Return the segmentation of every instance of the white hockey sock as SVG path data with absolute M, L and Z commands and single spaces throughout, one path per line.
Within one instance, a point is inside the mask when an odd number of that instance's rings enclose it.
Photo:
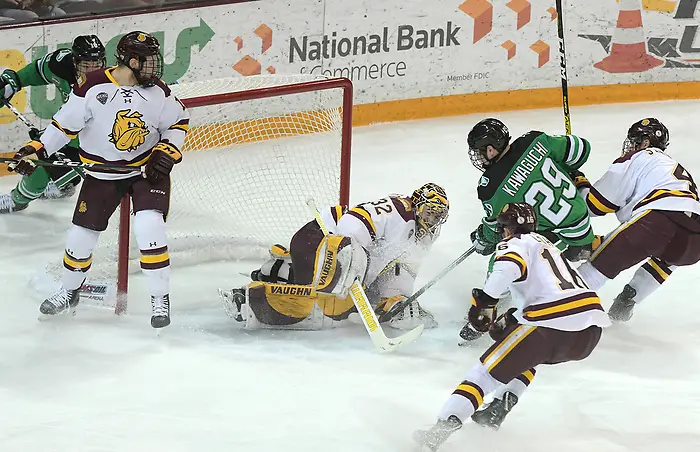
M 595 291 L 601 288 L 609 279 L 599 271 L 589 262 L 585 262 L 576 269 L 576 270 L 584 280 L 591 290 Z
M 438 419 L 447 419 L 452 415 L 457 416 L 463 423 L 467 421 L 483 402 L 484 395 L 492 392 L 502 384 L 490 375 L 485 367 L 480 362 L 470 369 L 462 382 L 449 397 L 438 415 Z
M 493 395 L 495 399 L 501 399 L 506 392 L 510 392 L 520 399 L 531 382 L 534 378 L 535 373 L 534 369 L 530 369 L 512 380 L 507 384 L 503 385 L 496 390 Z
M 141 252 L 141 258 L 140 262 L 142 271 L 147 278 L 151 296 L 161 296 L 169 294 L 170 264 L 168 251 L 165 221 L 161 212 L 153 210 L 136 212 L 133 224 L 134 233 Z
M 678 266 L 668 266 L 654 258 L 650 258 L 647 262 L 637 269 L 632 279 L 630 280 L 629 285 L 635 289 L 637 295 L 633 298 L 636 304 L 641 302 L 661 286 L 661 285 Z
M 79 288 L 85 279 L 92 263 L 92 254 L 100 236 L 100 232 L 87 229 L 81 226 L 73 225 L 67 235 L 65 252 L 63 261 L 64 265 L 62 280 L 63 287 L 69 290 L 73 290 Z

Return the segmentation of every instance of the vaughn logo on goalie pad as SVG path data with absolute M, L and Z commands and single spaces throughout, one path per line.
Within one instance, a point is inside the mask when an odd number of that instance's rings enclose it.
M 303 286 L 281 285 L 270 285 L 270 293 L 276 295 L 286 295 L 305 296 L 309 297 L 314 295 L 314 291 L 313 288 Z

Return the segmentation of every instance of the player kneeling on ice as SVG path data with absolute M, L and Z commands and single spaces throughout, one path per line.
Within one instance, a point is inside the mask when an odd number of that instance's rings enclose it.
M 415 432 L 414 439 L 426 450 L 434 451 L 469 418 L 479 424 L 497 429 L 534 378 L 536 365 L 553 364 L 586 359 L 598 344 L 602 331 L 610 322 L 595 292 L 591 291 L 551 242 L 537 233 L 537 218 L 533 207 L 524 203 L 512 203 L 505 205 L 495 220 L 503 240 L 497 244 L 494 266 L 482 289 L 473 289 L 471 306 L 468 315 L 473 326 L 480 331 L 488 331 L 496 342 L 482 355 L 478 363 L 468 372 L 442 408 L 435 426 L 428 430 Z M 498 297 L 509 288 L 520 307 L 512 308 L 495 320 Z M 486 394 L 494 392 L 494 400 L 485 408 L 477 412 Z
M 250 276 L 255 280 L 245 288 L 219 291 L 229 316 L 246 323 L 246 328 L 255 328 L 263 325 L 274 328 L 287 327 L 309 329 L 320 329 L 330 323 L 326 319 L 340 321 L 348 318 L 356 310 L 348 291 L 357 278 L 366 289 L 369 300 L 378 315 L 390 311 L 395 304 L 412 294 L 417 269 L 422 256 L 431 246 L 439 234 L 441 226 L 448 218 L 449 204 L 444 188 L 429 182 L 413 192 L 410 197 L 394 195 L 347 209 L 339 205 L 320 210 L 320 216 L 329 233 L 325 235 L 317 221 L 313 220 L 297 231 L 291 239 L 289 251 L 280 245 L 272 247 L 272 258 Z M 414 302 L 390 320 L 388 325 L 403 329 L 410 329 L 422 323 L 426 328 L 436 327 L 437 323 L 430 313 Z
M 26 176 L 34 172 L 38 156 L 51 155 L 77 136 L 81 142 L 80 160 L 96 164 L 88 170 L 77 200 L 73 218 L 73 225 L 68 234 L 63 262 L 62 289 L 41 303 L 41 314 L 53 315 L 68 311 L 79 303 L 79 291 L 91 266 L 93 252 L 101 232 L 107 228 L 108 221 L 125 195 L 130 194 L 134 212 L 133 227 L 141 252 L 141 267 L 148 280 L 152 305 L 151 325 L 157 329 L 170 324 L 169 281 L 170 274 L 165 219 L 168 213 L 170 197 L 170 173 L 174 165 L 182 160 L 180 149 L 184 143 L 189 121 L 186 109 L 161 80 L 163 65 L 159 42 L 151 35 L 141 32 L 130 32 L 120 39 L 117 46 L 118 66 L 92 73 L 77 82 L 67 102 L 56 114 L 39 141 L 32 141 L 20 149 L 14 156 L 20 162 L 9 164 L 8 168 Z M 100 164 L 124 165 L 124 171 L 112 171 L 100 168 Z
M 645 299 L 664 282 L 676 267 L 695 264 L 700 260 L 700 205 L 697 188 L 690 173 L 679 163 L 665 152 L 669 141 L 669 132 L 661 122 L 654 118 L 645 118 L 632 125 L 628 131 L 622 154 L 595 184 L 582 188 L 591 215 L 599 216 L 614 212 L 622 224 L 606 236 L 602 243 L 592 255 L 590 260 L 579 267 L 578 271 L 591 288 L 597 290 L 624 270 L 650 257 L 648 261 L 637 269 L 632 279 L 615 300 L 609 311 L 610 318 L 616 321 L 627 321 L 632 317 L 634 305 Z

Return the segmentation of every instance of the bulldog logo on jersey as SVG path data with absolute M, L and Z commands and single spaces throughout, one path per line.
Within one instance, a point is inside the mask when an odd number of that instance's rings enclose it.
M 132 113 L 130 109 L 121 110 L 117 113 L 109 141 L 113 143 L 118 150 L 123 151 L 134 151 L 145 142 L 145 138 L 150 132 L 142 118 L 142 114 L 136 111 Z

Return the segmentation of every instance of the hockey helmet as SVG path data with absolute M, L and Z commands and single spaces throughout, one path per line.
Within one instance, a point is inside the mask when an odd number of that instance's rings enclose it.
M 438 234 L 441 226 L 447 219 L 449 211 L 449 202 L 445 190 L 437 184 L 431 183 L 427 183 L 422 186 L 413 192 L 411 199 L 414 211 L 414 217 L 417 225 L 416 232 L 416 238 L 421 239 L 427 234 L 433 237 Z
M 106 67 L 106 53 L 104 45 L 96 35 L 80 35 L 74 39 L 71 49 L 77 77 L 99 69 Z
M 524 203 L 510 203 L 505 205 L 497 217 L 498 229 L 503 233 L 507 229 L 510 235 L 535 232 L 537 229 L 537 216 L 535 210 L 531 205 Z
M 622 156 L 632 151 L 641 150 L 640 146 L 646 138 L 649 142 L 649 147 L 656 148 L 665 151 L 669 143 L 669 131 L 657 118 L 645 118 L 631 125 L 628 131 L 627 136 L 623 145 L 623 149 Z
M 487 118 L 477 123 L 468 134 L 467 143 L 469 147 L 469 156 L 474 166 L 479 170 L 484 171 L 492 164 L 493 160 L 488 158 L 487 153 L 487 147 L 492 146 L 500 154 L 505 150 L 510 142 L 510 135 L 508 129 L 503 122 L 494 118 Z
M 117 52 L 116 57 L 118 63 L 131 69 L 140 85 L 146 87 L 154 86 L 159 79 L 163 76 L 164 64 L 160 49 L 160 43 L 153 35 L 139 31 L 135 31 L 127 34 L 120 39 L 117 46 Z M 134 68 L 131 64 L 132 59 L 138 60 L 138 66 Z

